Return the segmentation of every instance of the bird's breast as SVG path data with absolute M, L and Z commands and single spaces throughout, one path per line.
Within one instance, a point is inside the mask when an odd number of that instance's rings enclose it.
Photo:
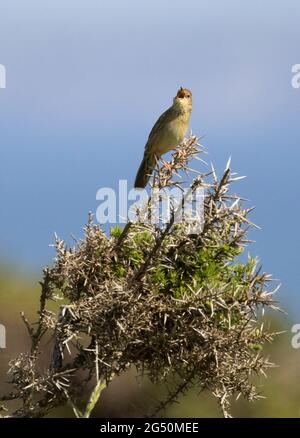
M 184 119 L 175 119 L 166 124 L 163 131 L 158 147 L 160 153 L 163 154 L 175 148 L 183 139 L 185 135 L 188 128 L 188 120 Z

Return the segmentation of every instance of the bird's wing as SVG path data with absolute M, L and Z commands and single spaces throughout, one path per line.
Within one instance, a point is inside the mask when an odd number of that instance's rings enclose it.
M 154 125 L 149 135 L 147 142 L 145 146 L 145 152 L 151 153 L 151 151 L 152 147 L 156 144 L 159 138 L 161 138 L 161 133 L 164 128 L 166 125 L 168 123 L 175 119 L 177 115 L 175 111 L 174 112 L 172 107 L 170 107 L 160 116 Z

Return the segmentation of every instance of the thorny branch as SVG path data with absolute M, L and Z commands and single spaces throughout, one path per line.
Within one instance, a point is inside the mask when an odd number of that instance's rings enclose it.
M 228 164 L 222 177 L 218 178 L 214 169 L 191 179 L 190 161 L 203 153 L 196 137 L 192 136 L 179 146 L 169 162 L 162 161 L 154 175 L 152 189 L 183 188 L 182 174 L 188 178 L 191 192 L 200 186 L 205 190 L 203 227 L 198 234 L 190 234 L 184 221 L 177 223 L 174 209 L 168 222 L 159 226 L 141 221 L 136 223 L 130 222 L 122 230 L 115 228 L 108 237 L 90 216 L 83 239 L 70 248 L 62 241 L 56 238 L 56 257 L 53 266 L 44 270 L 37 324 L 31 326 L 25 316 L 21 315 L 32 342 L 30 351 L 11 360 L 9 370 L 12 391 L 0 398 L 8 404 L 10 400 L 19 401 L 19 408 L 8 415 L 15 417 L 43 417 L 57 406 L 70 403 L 78 416 L 89 416 L 97 402 L 103 389 L 115 378 L 133 366 L 139 371 L 146 372 L 152 383 L 165 383 L 180 375 L 181 381 L 170 390 L 167 399 L 160 403 L 152 415 L 157 415 L 164 410 L 192 385 L 209 391 L 217 397 L 224 416 L 228 418 L 231 396 L 240 394 L 250 401 L 258 397 L 252 381 L 252 375 L 265 373 L 272 365 L 262 354 L 264 343 L 272 341 L 274 334 L 266 331 L 258 316 L 263 307 L 277 309 L 272 290 L 268 287 L 271 277 L 257 269 L 257 261 L 252 258 L 242 262 L 239 257 L 248 243 L 247 233 L 252 224 L 248 217 L 251 211 L 237 195 L 230 193 L 232 183 L 240 178 L 231 172 Z M 75 406 L 78 396 L 93 379 L 97 382 L 83 413 Z M 52 344 L 51 358 L 41 366 L 43 346 L 46 333 Z M 62 299 L 65 303 L 56 314 L 49 310 L 48 303 Z

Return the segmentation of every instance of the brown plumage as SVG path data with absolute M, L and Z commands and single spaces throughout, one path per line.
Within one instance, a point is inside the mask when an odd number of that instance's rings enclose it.
M 145 188 L 156 164 L 161 155 L 175 148 L 183 139 L 188 127 L 192 106 L 192 95 L 190 91 L 181 87 L 177 93 L 173 100 L 173 105 L 161 115 L 155 124 L 150 133 L 145 147 L 144 156 L 137 173 L 134 188 Z

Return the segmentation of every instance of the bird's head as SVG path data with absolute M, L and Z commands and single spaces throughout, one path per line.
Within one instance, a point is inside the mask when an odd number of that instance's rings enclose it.
M 177 93 L 177 94 L 174 98 L 174 104 L 178 105 L 184 109 L 186 111 L 191 111 L 192 107 L 192 95 L 191 91 L 185 88 L 180 87 L 180 88 Z

